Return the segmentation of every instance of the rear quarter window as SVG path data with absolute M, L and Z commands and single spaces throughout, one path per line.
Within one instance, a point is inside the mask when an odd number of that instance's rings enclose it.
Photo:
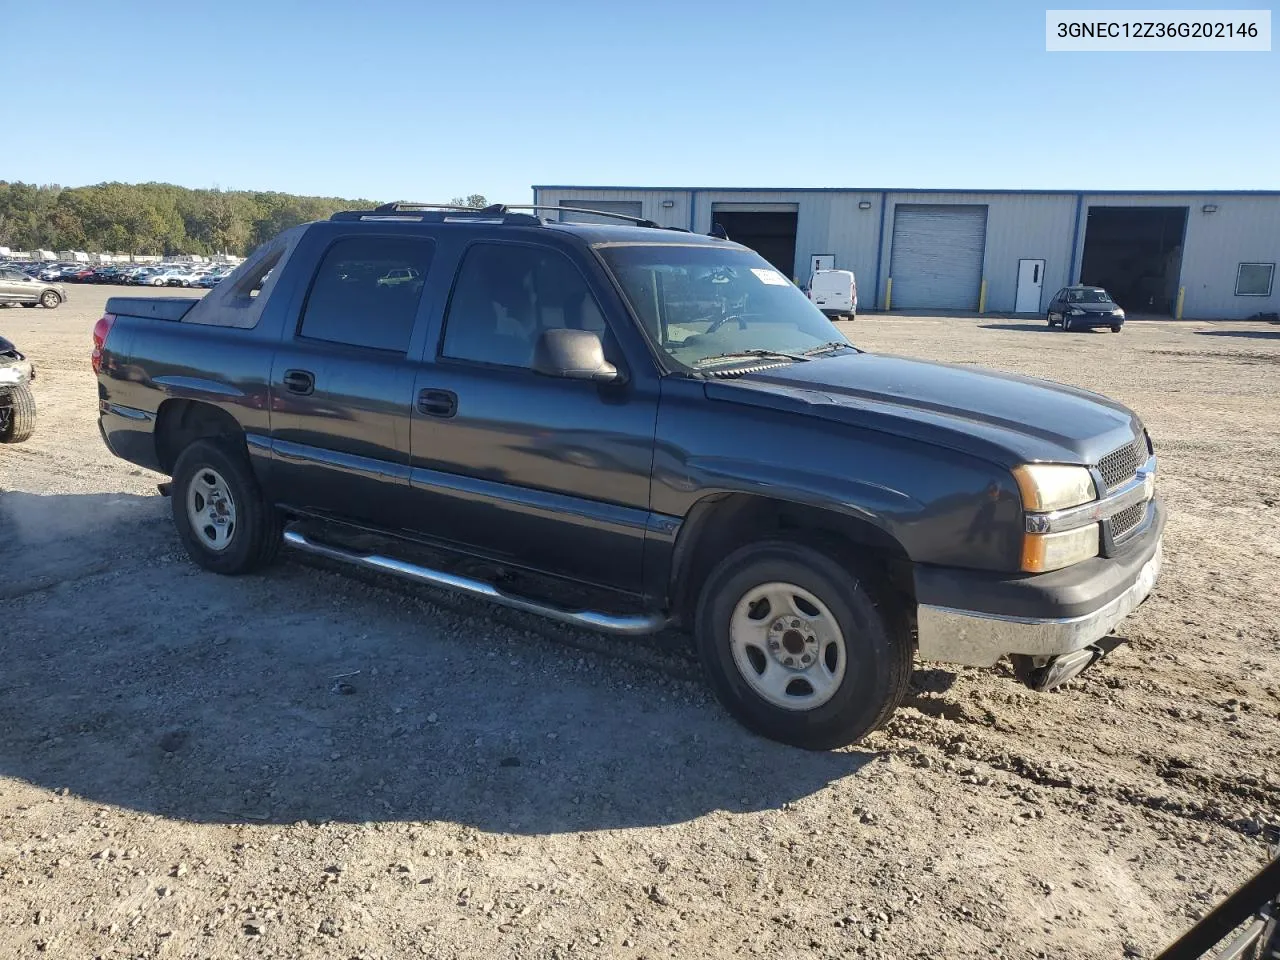
M 298 335 L 308 339 L 404 353 L 408 348 L 425 280 L 433 256 L 434 244 L 430 239 L 395 237 L 357 237 L 339 240 L 329 247 L 316 270 L 300 320 Z

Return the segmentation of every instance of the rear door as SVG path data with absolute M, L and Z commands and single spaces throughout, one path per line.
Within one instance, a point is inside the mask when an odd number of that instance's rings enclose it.
M 270 389 L 271 404 L 272 490 L 275 500 L 301 510 L 392 529 L 402 526 L 408 482 L 409 423 L 415 365 L 407 358 L 435 248 L 433 239 L 404 232 L 380 235 L 319 229 L 311 231 L 294 256 L 318 264 L 304 295 L 290 305 L 283 336 L 273 358 Z M 385 283 L 387 277 L 410 268 L 418 272 L 412 281 Z

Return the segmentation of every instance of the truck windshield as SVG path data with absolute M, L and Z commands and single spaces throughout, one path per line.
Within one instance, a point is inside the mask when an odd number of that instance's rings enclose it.
M 603 244 L 596 247 L 615 277 L 648 336 L 680 369 L 703 370 L 758 361 L 760 354 L 806 355 L 848 346 L 844 337 L 789 279 L 752 251 L 729 247 L 645 243 L 641 244 Z

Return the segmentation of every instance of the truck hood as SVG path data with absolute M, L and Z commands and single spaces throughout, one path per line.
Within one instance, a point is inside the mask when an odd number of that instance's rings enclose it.
M 1007 466 L 1028 462 L 1092 463 L 1142 434 L 1142 423 L 1131 410 L 1101 395 L 1048 381 L 962 366 L 865 353 L 849 353 L 708 382 L 707 398 L 803 413 L 956 449 Z

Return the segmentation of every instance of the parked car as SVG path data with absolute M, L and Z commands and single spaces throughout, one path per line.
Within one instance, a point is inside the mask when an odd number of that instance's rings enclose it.
M 36 406 L 30 386 L 35 377 L 35 367 L 10 341 L 0 336 L 0 443 L 17 443 L 27 440 L 34 432 L 36 417 Z
M 851 270 L 816 270 L 811 277 L 808 289 L 808 296 L 827 317 L 855 319 L 857 307 L 857 291 L 855 275 Z
M 1059 324 L 1065 332 L 1103 327 L 1108 328 L 1114 333 L 1121 333 L 1125 318 L 1125 313 L 1102 286 L 1075 285 L 1061 289 L 1055 294 L 1048 307 L 1046 317 L 1049 328 Z
M 913 658 L 988 667 L 1011 655 L 1018 676 L 1039 690 L 1059 686 L 1102 655 L 1098 642 L 1150 595 L 1160 569 L 1165 509 L 1156 496 L 1154 447 L 1139 417 L 1121 404 L 1083 390 L 1022 377 L 867 353 L 851 344 L 792 283 L 744 245 L 651 226 L 557 223 L 501 206 L 467 214 L 394 204 L 288 229 L 202 299 L 111 297 L 92 334 L 102 436 L 114 455 L 167 475 L 175 529 L 193 561 L 218 574 L 242 574 L 271 562 L 282 546 L 457 591 L 583 628 L 635 636 L 677 625 L 690 631 L 712 689 L 733 715 L 763 735 L 817 750 L 854 742 L 885 721 L 906 695 Z M 420 274 L 414 284 L 379 285 L 378 278 L 410 267 Z
M 225 278 L 230 271 L 214 271 L 203 276 L 196 282 L 195 286 L 207 289 L 213 288 Z
M 168 268 L 149 275 L 146 281 L 147 285 L 156 286 L 189 287 L 199 278 L 186 268 Z
M 48 309 L 54 309 L 66 300 L 66 289 L 60 284 L 46 282 L 26 274 L 15 268 L 6 266 L 0 268 L 0 303 L 19 303 L 26 307 L 33 307 L 38 304 Z

